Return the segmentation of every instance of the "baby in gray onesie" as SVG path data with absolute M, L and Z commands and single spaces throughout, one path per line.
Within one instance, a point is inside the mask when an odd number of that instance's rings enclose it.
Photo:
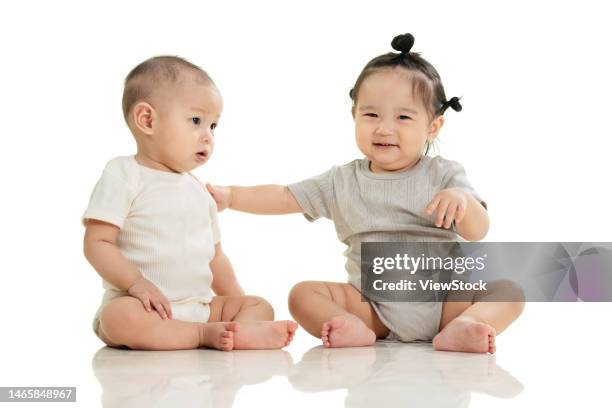
M 487 234 L 489 222 L 485 203 L 473 189 L 462 166 L 456 162 L 426 155 L 444 123 L 444 113 L 449 107 L 460 112 L 461 105 L 457 96 L 447 100 L 439 75 L 433 66 L 417 53 L 409 52 L 415 40 L 409 33 L 393 38 L 392 47 L 400 53 L 391 52 L 374 58 L 364 68 L 350 93 L 357 145 L 365 157 L 331 169 L 318 176 L 288 186 L 268 185 L 249 187 L 207 186 L 221 211 L 225 208 L 259 214 L 284 214 L 302 212 L 310 222 L 322 217 L 333 220 L 339 239 L 346 244 L 348 283 L 305 281 L 293 286 L 289 296 L 290 313 L 311 334 L 321 338 L 325 347 L 370 346 L 379 338 L 407 341 L 432 341 L 434 348 L 441 350 L 489 353 L 495 352 L 495 336 L 519 316 L 524 306 L 522 302 L 486 302 L 475 293 L 471 301 L 433 301 L 386 302 L 364 301 L 360 288 L 361 242 L 415 242 L 480 240 Z

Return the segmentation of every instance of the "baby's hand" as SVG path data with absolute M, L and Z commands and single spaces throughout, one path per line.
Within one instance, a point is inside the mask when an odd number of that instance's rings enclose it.
M 150 281 L 143 277 L 130 286 L 127 291 L 129 295 L 138 298 L 143 304 L 143 305 L 148 312 L 151 312 L 153 306 L 163 319 L 172 318 L 172 311 L 168 300 L 158 288 Z
M 229 207 L 230 207 L 231 203 L 232 196 L 230 187 L 222 186 L 213 186 L 208 183 L 206 185 L 207 189 L 212 196 L 216 203 L 219 212 L 220 212 Z
M 465 216 L 468 203 L 467 196 L 468 192 L 461 188 L 448 188 L 450 189 L 441 190 L 432 200 L 425 209 L 425 212 L 430 215 L 436 212 L 437 216 L 436 217 L 435 225 L 440 228 L 444 223 L 444 228 L 450 228 L 454 220 L 457 223 L 461 222 Z

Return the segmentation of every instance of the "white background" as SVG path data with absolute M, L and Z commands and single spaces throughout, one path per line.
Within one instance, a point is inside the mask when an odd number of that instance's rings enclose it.
M 99 401 L 99 386 L 91 373 L 91 358 L 101 344 L 91 331 L 91 319 L 102 295 L 100 279 L 83 257 L 80 217 L 105 163 L 115 156 L 135 153 L 135 145 L 121 117 L 122 80 L 132 67 L 148 57 L 163 54 L 180 55 L 208 70 L 224 96 L 225 108 L 217 134 L 217 148 L 210 162 L 195 172 L 203 179 L 218 184 L 290 183 L 360 157 L 354 142 L 348 92 L 362 68 L 371 57 L 390 51 L 390 41 L 397 33 L 412 32 L 416 37 L 415 48 L 439 70 L 449 97 L 462 96 L 463 112 L 449 111 L 438 144 L 441 156 L 462 162 L 474 187 L 488 202 L 492 226 L 487 241 L 610 241 L 610 99 L 612 95 L 609 50 L 612 28 L 603 2 L 415 2 L 360 2 L 177 2 L 137 1 L 120 3 L 24 1 L 0 6 L 0 107 L 2 250 L 0 293 L 0 385 L 78 385 L 80 401 Z M 266 217 L 224 212 L 221 216 L 222 242 L 246 291 L 266 297 L 275 306 L 278 318 L 289 318 L 285 297 L 292 284 L 308 279 L 344 281 L 342 250 L 331 222 L 323 220 L 310 224 L 299 215 Z M 594 365 L 584 372 L 580 356 L 586 354 L 604 365 L 598 351 L 609 344 L 611 304 L 529 305 L 520 320 L 499 338 L 498 362 L 507 369 L 521 372 L 526 396 L 533 389 L 605 386 Z M 529 366 L 562 361 L 564 366 L 548 378 L 531 378 Z M 578 390 L 564 399 L 565 403 L 598 399 Z M 302 331 L 296 341 L 313 347 L 317 342 Z M 262 395 L 274 388 L 261 387 Z M 558 355 L 545 354 L 552 347 Z

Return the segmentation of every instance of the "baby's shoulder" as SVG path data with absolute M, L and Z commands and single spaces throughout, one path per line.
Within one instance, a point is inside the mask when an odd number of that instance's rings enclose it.
M 108 161 L 104 169 L 103 173 L 105 176 L 109 176 L 125 183 L 134 189 L 138 189 L 140 182 L 140 173 L 138 164 L 133 156 L 118 156 Z
M 356 159 L 347 163 L 339 165 L 334 165 L 329 171 L 334 175 L 344 175 L 348 174 L 353 175 L 359 170 L 359 168 L 363 166 L 363 161 L 368 159 Z
M 448 174 L 452 174 L 464 171 L 463 167 L 458 161 L 450 160 L 438 155 L 433 157 L 429 156 L 422 157 L 425 161 L 424 165 L 425 171 L 431 178 L 437 179 L 441 179 L 445 178 Z

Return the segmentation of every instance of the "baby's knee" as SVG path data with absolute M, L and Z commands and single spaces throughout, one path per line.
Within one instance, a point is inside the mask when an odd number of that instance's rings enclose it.
M 489 282 L 489 290 L 492 294 L 486 298 L 490 301 L 504 302 L 512 313 L 517 317 L 523 312 L 525 305 L 525 294 L 523 288 L 514 281 L 505 279 Z
M 302 306 L 304 306 L 304 302 L 312 295 L 315 289 L 314 286 L 317 282 L 309 281 L 303 281 L 294 285 L 291 289 L 288 296 L 289 310 L 293 314 L 296 309 Z
M 289 293 L 288 298 L 290 303 L 295 300 L 302 297 L 304 293 L 310 290 L 309 285 L 310 282 L 303 281 L 305 282 L 300 282 L 294 285 L 291 289 Z
M 505 301 L 510 302 L 517 303 L 517 305 L 524 305 L 525 299 L 524 289 L 514 281 L 505 279 L 489 282 L 489 291 L 494 292 L 501 301 Z
M 247 295 L 249 296 L 245 296 L 245 301 L 248 305 L 252 306 L 256 306 L 262 309 L 265 314 L 267 319 L 272 320 L 274 319 L 274 310 L 270 303 L 262 297 L 258 296 Z
M 138 324 L 142 317 L 142 310 L 137 309 L 143 307 L 141 303 L 138 299 L 125 296 L 112 301 L 103 308 L 100 313 L 100 326 L 106 338 L 113 343 L 124 345 L 128 345 L 133 333 L 137 330 Z

